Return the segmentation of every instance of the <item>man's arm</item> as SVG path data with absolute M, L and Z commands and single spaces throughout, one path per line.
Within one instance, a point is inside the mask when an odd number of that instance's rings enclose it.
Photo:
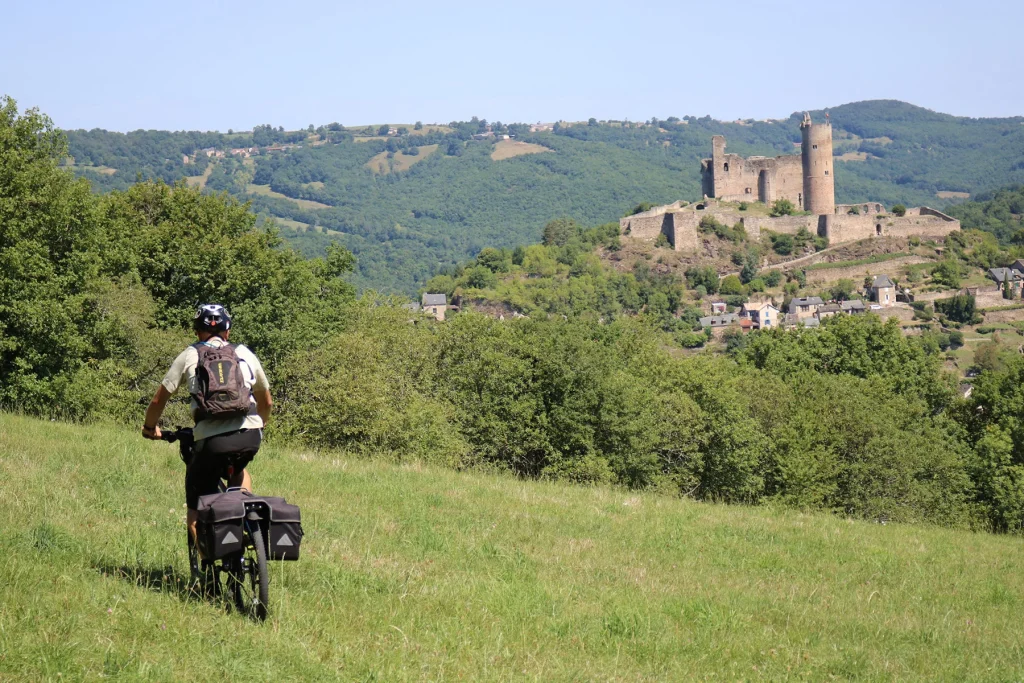
M 146 411 L 142 433 L 143 436 L 148 439 L 160 439 L 161 433 L 158 423 L 167 403 L 172 394 L 161 384 L 158 388 Z
M 252 391 L 257 405 L 257 411 L 261 418 L 265 426 L 269 421 L 273 404 L 270 389 Z

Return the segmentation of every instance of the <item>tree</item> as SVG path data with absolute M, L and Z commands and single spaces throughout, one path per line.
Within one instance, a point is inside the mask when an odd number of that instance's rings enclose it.
M 898 217 L 902 217 L 906 215 L 907 210 L 905 205 L 901 204 L 897 204 L 892 207 L 891 212 Z
M 792 215 L 794 211 L 794 206 L 790 200 L 784 198 L 775 201 L 772 205 L 769 216 L 776 217 Z
M 414 130 L 418 131 L 423 129 L 423 125 L 421 121 L 416 121 L 414 125 Z
M 855 285 L 852 279 L 840 279 L 836 284 L 831 287 L 829 292 L 832 299 L 839 301 L 844 301 L 849 299 L 853 295 Z
M 497 279 L 493 271 L 486 267 L 482 266 L 477 266 L 467 270 L 464 277 L 465 284 L 469 287 L 480 289 L 488 289 L 497 286 Z
M 588 119 L 588 126 L 589 126 L 593 127 L 598 125 L 597 119 L 592 117 Z
M 377 136 L 384 136 L 388 135 L 390 128 L 389 124 L 382 124 L 377 130 Z
M 738 276 L 734 275 L 729 275 L 722 280 L 720 285 L 719 292 L 724 295 L 742 295 L 744 292 L 743 284 Z
M 570 240 L 578 235 L 580 231 L 580 226 L 576 221 L 570 218 L 565 217 L 551 220 L 546 224 L 543 231 L 543 244 L 547 246 L 563 246 Z
M 488 247 L 482 250 L 477 256 L 476 260 L 477 264 L 486 268 L 495 273 L 502 273 L 506 272 L 510 269 L 511 261 L 509 254 L 503 250 Z
M 688 285 L 692 290 L 702 286 L 706 293 L 714 294 L 718 292 L 720 283 L 718 274 L 714 267 L 708 266 L 699 267 L 692 266 L 686 270 L 685 275 Z
M 932 269 L 932 278 L 935 283 L 939 284 L 951 289 L 959 288 L 961 283 L 960 278 L 960 267 L 952 258 L 947 258 L 942 261 Z
M 955 322 L 966 323 L 970 323 L 974 321 L 976 314 L 976 301 L 974 296 L 966 294 L 959 294 L 947 299 L 934 301 L 934 305 L 937 312 L 944 314 L 947 318 Z

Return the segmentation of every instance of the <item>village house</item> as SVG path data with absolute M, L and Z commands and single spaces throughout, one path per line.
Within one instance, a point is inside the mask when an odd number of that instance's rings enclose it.
M 741 310 L 741 315 L 749 319 L 753 324 L 754 329 L 761 329 L 768 328 L 779 325 L 779 310 L 770 302 L 751 303 L 747 302 Z
M 863 300 L 847 300 L 849 301 L 844 301 L 839 304 L 843 313 L 850 314 L 861 314 L 866 312 L 866 306 Z
M 838 314 L 842 312 L 840 304 L 836 303 L 828 303 L 818 308 L 815 315 L 819 321 Z
M 1019 263 L 1024 267 L 1024 262 L 1017 260 L 1010 268 L 990 268 L 987 275 L 995 281 L 997 291 L 1005 293 L 1007 285 L 1012 298 L 1021 298 L 1022 284 L 1024 284 L 1024 268 L 1017 269 Z
M 724 302 L 712 302 L 711 307 L 712 315 L 724 314 L 727 309 L 727 304 Z
M 740 316 L 734 313 L 723 314 L 703 317 L 699 319 L 700 327 L 705 327 L 718 328 L 731 326 L 739 323 Z
M 880 275 L 875 277 L 870 288 L 872 301 L 883 307 L 890 307 L 896 304 L 896 286 L 887 275 Z
M 448 307 L 447 302 L 446 294 L 424 293 L 422 297 L 422 309 L 427 313 L 431 314 L 439 321 L 444 321 L 446 311 Z
M 820 297 L 815 296 L 813 297 L 796 297 L 791 300 L 789 306 L 788 313 L 796 316 L 798 322 L 799 321 L 814 317 L 817 311 L 824 303 Z

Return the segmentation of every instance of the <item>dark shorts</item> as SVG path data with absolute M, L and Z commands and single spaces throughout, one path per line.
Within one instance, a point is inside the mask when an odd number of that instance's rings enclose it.
M 197 444 L 190 463 L 186 466 L 185 483 L 186 502 L 189 509 L 195 510 L 198 506 L 198 498 L 203 495 L 217 493 L 220 480 L 241 472 L 251 461 L 258 451 L 261 443 L 262 434 L 260 429 L 244 429 L 207 438 Z

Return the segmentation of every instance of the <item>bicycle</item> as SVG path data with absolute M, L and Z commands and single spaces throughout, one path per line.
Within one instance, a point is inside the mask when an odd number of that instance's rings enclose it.
M 255 497 L 252 501 L 245 501 L 245 515 L 243 521 L 242 550 L 216 560 L 200 559 L 198 548 L 190 532 L 186 529 L 189 563 L 192 576 L 205 596 L 216 599 L 220 595 L 229 594 L 239 612 L 258 621 L 266 620 L 268 605 L 269 577 L 266 529 L 270 519 L 270 512 L 266 502 Z M 190 462 L 194 446 L 193 429 L 182 428 L 175 431 L 163 431 L 160 438 L 169 443 L 178 442 L 180 455 L 186 465 Z M 240 487 L 227 487 L 223 481 L 218 481 L 218 488 L 221 493 L 239 491 Z

